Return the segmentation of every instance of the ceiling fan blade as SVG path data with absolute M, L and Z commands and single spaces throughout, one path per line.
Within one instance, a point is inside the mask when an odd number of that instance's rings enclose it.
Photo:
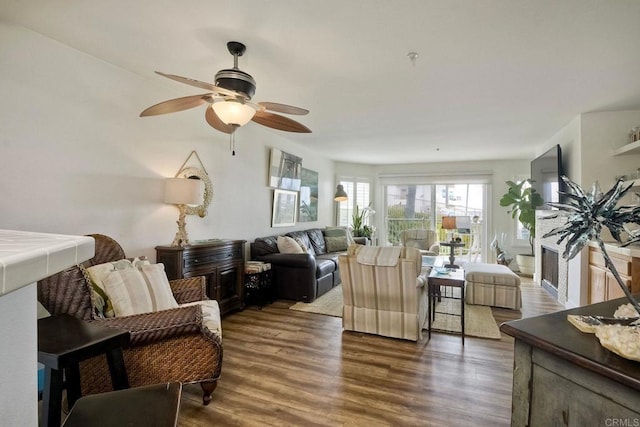
M 279 103 L 267 102 L 260 102 L 257 104 L 269 110 L 282 113 L 296 115 L 305 115 L 309 113 L 309 110 L 297 107 Z
M 206 93 L 208 94 L 195 95 L 173 99 L 162 102 L 149 107 L 140 113 L 140 117 L 171 113 L 185 110 L 193 108 L 209 102 L 209 100 L 212 95 L 211 93 Z
M 229 134 L 233 133 L 237 127 L 232 125 L 228 125 L 221 121 L 212 108 L 208 107 L 207 106 L 205 114 L 205 118 L 208 124 L 215 129 L 221 132 Z
M 252 121 L 267 127 L 289 132 L 306 133 L 311 133 L 310 129 L 300 123 L 286 117 L 277 114 L 261 111 L 257 111 L 253 117 Z
M 233 91 L 222 88 L 209 83 L 200 81 L 186 77 L 170 74 L 163 73 L 155 70 L 155 73 L 167 78 L 189 85 L 205 89 L 221 95 L 229 96 L 235 98 L 241 97 L 241 95 Z

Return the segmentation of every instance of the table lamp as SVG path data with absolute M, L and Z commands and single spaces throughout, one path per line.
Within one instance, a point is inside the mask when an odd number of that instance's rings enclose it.
M 456 221 L 456 217 L 454 216 L 443 216 L 442 219 L 442 229 L 448 230 L 447 233 L 447 241 L 453 241 L 453 231 L 451 230 L 457 230 Z
M 165 184 L 165 203 L 177 205 L 180 211 L 179 218 L 177 222 L 178 226 L 178 230 L 171 246 L 184 246 L 189 244 L 185 221 L 187 205 L 198 205 L 202 202 L 203 198 L 204 183 L 200 179 L 186 178 L 179 178 L 167 178 Z

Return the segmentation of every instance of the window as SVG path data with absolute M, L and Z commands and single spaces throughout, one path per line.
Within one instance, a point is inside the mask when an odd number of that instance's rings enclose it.
M 388 185 L 386 188 L 386 216 L 387 240 L 392 244 L 400 244 L 400 234 L 402 230 L 419 228 L 422 229 L 434 229 L 433 205 L 432 204 L 433 196 L 432 192 L 434 187 L 430 185 Z
M 452 237 L 447 235 L 448 231 L 441 228 L 442 216 L 453 216 L 473 218 L 477 229 L 481 230 L 480 226 L 485 213 L 485 202 L 486 184 L 408 184 L 406 185 L 385 185 L 386 211 L 386 221 L 387 241 L 391 244 L 400 244 L 400 231 L 408 229 L 432 229 L 438 231 L 439 241 L 445 241 Z M 459 229 L 458 233 L 465 244 L 464 253 L 471 249 L 473 237 L 470 229 Z M 446 252 L 446 248 L 442 247 L 442 251 Z
M 360 211 L 368 206 L 371 202 L 370 187 L 370 183 L 367 179 L 355 178 L 351 179 L 347 178 L 343 178 L 339 182 L 343 187 L 348 196 L 348 200 L 338 203 L 337 221 L 336 221 L 339 226 L 352 226 L 352 216 L 356 206 L 357 206 Z M 366 223 L 363 225 L 370 225 L 372 224 Z M 370 223 L 371 218 L 367 218 Z

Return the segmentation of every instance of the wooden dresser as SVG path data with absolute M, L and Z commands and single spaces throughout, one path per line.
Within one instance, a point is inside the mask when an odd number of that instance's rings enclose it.
M 200 243 L 183 247 L 161 246 L 156 247 L 156 258 L 158 263 L 163 263 L 169 280 L 199 276 L 205 276 L 207 297 L 218 301 L 222 315 L 235 310 L 240 310 L 244 308 L 244 275 L 245 253 L 244 247 L 246 240 L 213 240 L 205 243 Z
M 628 426 L 640 424 L 640 362 L 631 361 L 618 356 L 601 346 L 594 334 L 582 333 L 566 320 L 567 314 L 602 315 L 611 316 L 617 307 L 628 301 L 623 298 L 540 316 L 508 322 L 501 325 L 501 331 L 515 338 L 511 426 Z

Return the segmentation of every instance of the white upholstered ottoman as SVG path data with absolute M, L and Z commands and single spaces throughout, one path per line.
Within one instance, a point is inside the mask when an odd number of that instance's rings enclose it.
M 465 294 L 467 304 L 485 305 L 520 310 L 521 304 L 520 278 L 511 270 L 506 266 L 498 264 L 476 263 L 468 263 L 464 265 L 465 273 L 466 287 Z

